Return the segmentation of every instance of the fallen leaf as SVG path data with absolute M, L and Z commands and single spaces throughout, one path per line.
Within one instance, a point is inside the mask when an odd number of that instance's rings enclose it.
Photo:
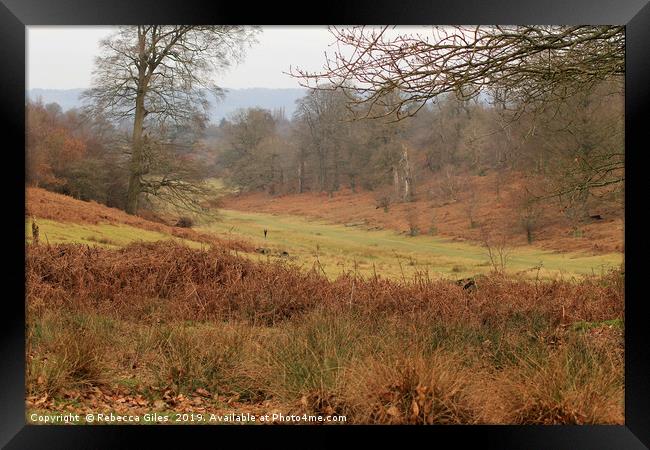
M 397 407 L 393 406 L 392 406 L 387 409 L 387 414 L 394 417 L 399 417 L 400 415 L 400 413 Z
M 202 388 L 197 388 L 195 392 L 200 395 L 208 398 L 211 397 L 211 394 L 206 390 Z
M 419 414 L 419 408 L 418 404 L 414 399 L 412 402 L 411 408 L 413 416 L 417 417 Z

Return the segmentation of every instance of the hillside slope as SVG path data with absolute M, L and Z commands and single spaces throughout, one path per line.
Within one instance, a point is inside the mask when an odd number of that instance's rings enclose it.
M 130 215 L 119 209 L 111 208 L 93 201 L 88 202 L 38 188 L 28 187 L 26 191 L 26 220 L 35 219 L 44 233 L 42 238 L 52 242 L 92 242 L 112 246 L 117 246 L 138 240 L 153 241 L 171 238 L 178 238 L 190 244 L 212 244 L 242 251 L 252 251 L 250 244 L 238 240 L 222 239 L 212 233 L 206 233 L 186 228 L 176 227 L 150 221 L 138 216 Z M 27 233 L 28 240 L 32 233 Z M 46 236 L 49 229 L 50 235 Z
M 370 229 L 385 228 L 407 233 L 415 226 L 420 234 L 432 234 L 477 242 L 482 242 L 482 226 L 492 234 L 504 233 L 510 246 L 527 246 L 527 239 L 516 205 L 516 198 L 522 193 L 524 176 L 520 174 L 512 174 L 502 182 L 499 196 L 495 195 L 496 175 L 492 173 L 485 176 L 467 176 L 467 182 L 474 186 L 474 198 L 470 192 L 461 192 L 455 201 L 441 199 L 437 192 L 437 180 L 431 180 L 418 186 L 415 202 L 390 204 L 387 213 L 378 205 L 377 192 L 361 191 L 354 193 L 347 189 L 336 192 L 331 198 L 325 193 L 308 193 L 278 196 L 271 196 L 265 193 L 249 193 L 225 197 L 223 204 L 225 208 L 244 211 L 299 215 L 326 220 L 330 222 L 361 225 Z M 557 204 L 548 203 L 544 207 L 533 234 L 533 246 L 556 251 L 582 251 L 596 254 L 622 252 L 624 248 L 624 218 L 622 209 L 614 206 L 601 207 L 589 213 L 602 216 L 602 220 L 593 220 L 580 224 L 580 233 L 576 235 L 569 221 L 564 215 Z M 472 217 L 475 223 L 472 228 L 468 212 L 470 201 L 474 203 Z

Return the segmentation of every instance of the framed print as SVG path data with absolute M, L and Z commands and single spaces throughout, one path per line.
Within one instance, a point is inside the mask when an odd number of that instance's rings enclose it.
M 643 312 L 644 298 L 643 140 L 650 96 L 648 50 L 650 7 L 643 0 L 581 2 L 459 2 L 361 2 L 321 5 L 317 15 L 299 6 L 181 3 L 2 1 L 2 115 L 11 163 L 6 165 L 8 216 L 20 239 L 8 239 L 8 272 L 5 307 L 2 444 L 8 448 L 132 446 L 135 439 L 187 442 L 191 433 L 209 439 L 286 438 L 285 431 L 321 441 L 320 433 L 371 432 L 384 437 L 397 431 L 452 445 L 478 444 L 493 448 L 646 448 L 650 442 L 647 329 Z

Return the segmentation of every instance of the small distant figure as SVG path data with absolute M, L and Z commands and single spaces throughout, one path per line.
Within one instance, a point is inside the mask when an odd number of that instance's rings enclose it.
M 35 245 L 39 243 L 39 228 L 34 218 L 32 220 L 32 241 Z
M 267 239 L 267 236 L 268 230 L 266 229 L 263 230 L 264 234 L 264 238 Z

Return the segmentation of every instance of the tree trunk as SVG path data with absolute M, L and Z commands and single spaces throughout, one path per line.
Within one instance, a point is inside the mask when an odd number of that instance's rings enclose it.
M 300 194 L 304 192 L 304 160 L 301 159 L 301 160 L 298 167 L 298 193 L 301 193 Z
M 410 185 L 409 178 L 407 177 L 405 177 L 404 182 L 404 194 L 403 201 L 407 202 L 410 201 L 410 193 L 411 195 L 410 189 Z
M 334 191 L 338 191 L 340 186 L 339 177 L 339 155 L 338 146 L 335 146 L 335 148 L 333 154 L 333 182 L 332 180 L 333 185 L 331 189 Z
M 129 182 L 127 196 L 126 212 L 130 214 L 136 214 L 138 207 L 138 199 L 142 189 L 141 181 L 143 161 L 143 128 L 145 112 L 144 104 L 146 80 L 146 56 L 144 50 L 145 40 L 145 36 L 139 32 L 139 46 L 140 54 L 138 70 L 138 79 L 134 121 L 132 136 L 132 151 L 129 166 Z
M 319 151 L 319 188 L 320 192 L 326 191 L 327 177 L 325 162 L 325 156 L 323 150 Z
M 413 198 L 413 181 L 412 176 L 411 169 L 408 157 L 408 151 L 406 147 L 407 146 L 403 146 L 403 156 L 402 156 L 404 175 L 404 194 L 403 201 L 411 201 Z
M 395 166 L 393 166 L 393 179 L 395 196 L 395 200 L 399 199 L 400 187 L 400 180 L 398 168 Z
M 141 189 L 141 174 L 140 174 L 142 155 L 142 114 L 138 113 L 140 109 L 137 105 L 138 101 L 136 99 L 136 110 L 132 136 L 132 151 L 129 166 L 129 180 L 127 198 L 126 212 L 130 214 L 136 214 L 138 207 L 138 200 Z M 138 92 L 138 97 L 141 95 Z

